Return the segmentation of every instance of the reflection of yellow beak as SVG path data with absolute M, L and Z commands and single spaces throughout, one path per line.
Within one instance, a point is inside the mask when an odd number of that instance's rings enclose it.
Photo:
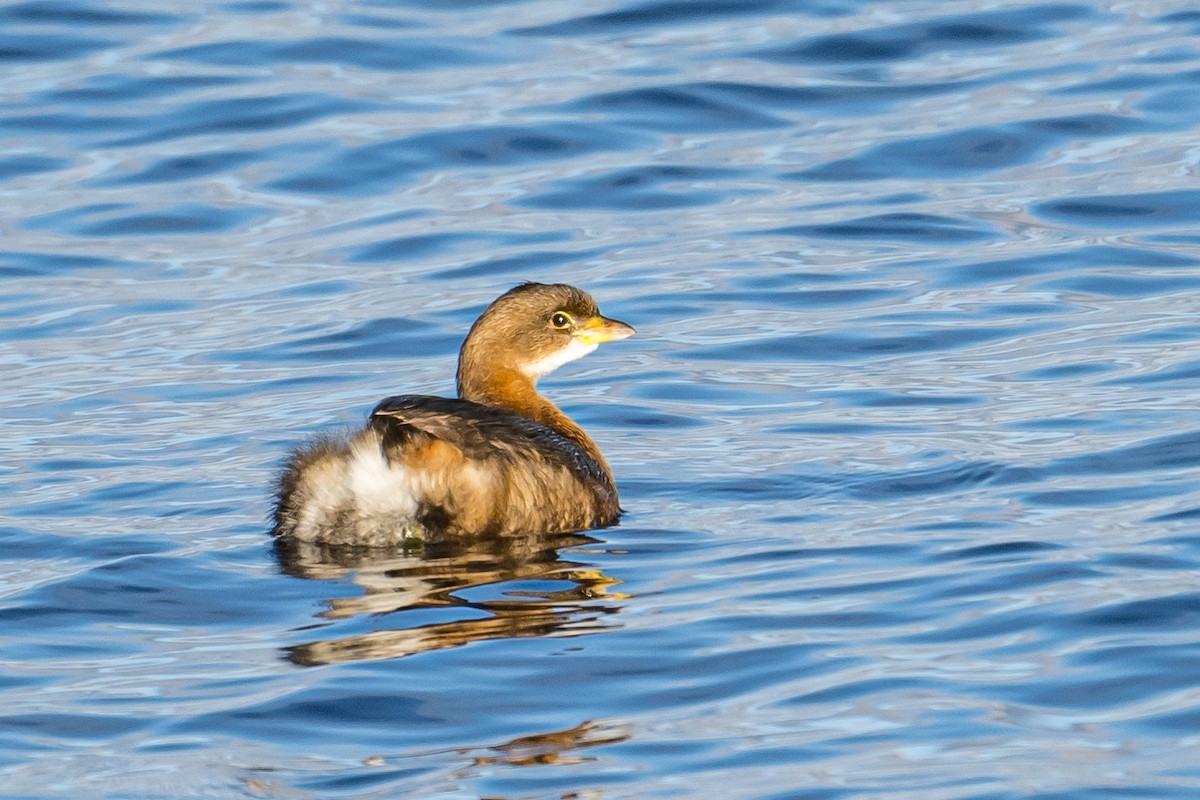
M 623 339 L 633 335 L 636 331 L 633 327 L 616 320 L 597 315 L 586 320 L 577 327 L 574 332 L 574 337 L 584 344 L 591 345 Z

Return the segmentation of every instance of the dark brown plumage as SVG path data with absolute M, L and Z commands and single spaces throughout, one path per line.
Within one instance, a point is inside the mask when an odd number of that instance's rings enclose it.
M 582 429 L 536 391 L 536 379 L 593 350 L 601 342 L 625 338 L 635 332 L 629 325 L 601 316 L 591 296 L 571 286 L 526 283 L 508 291 L 486 308 L 469 332 L 458 356 L 458 399 L 411 395 L 392 397 L 378 403 L 365 427 L 348 439 L 320 438 L 294 453 L 281 474 L 275 517 L 275 535 L 328 544 L 386 545 L 411 537 L 501 535 L 525 532 L 570 532 L 615 524 L 621 511 L 611 471 L 594 442 Z

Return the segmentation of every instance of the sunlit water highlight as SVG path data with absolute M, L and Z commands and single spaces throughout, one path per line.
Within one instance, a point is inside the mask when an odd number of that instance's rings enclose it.
M 1200 389 L 1199 15 L 1188 3 L 670 2 L 157 3 L 31 0 L 0 7 L 0 205 L 0 361 L 4 460 L 0 464 L 0 782 L 9 797 L 588 797 L 1017 799 L 1193 798 L 1200 794 Z M 364 554 L 273 548 L 266 528 L 274 470 L 291 444 L 316 431 L 356 425 L 379 397 L 399 392 L 449 393 L 460 337 L 485 302 L 523 279 L 576 282 L 640 334 L 560 371 L 543 388 L 597 438 L 618 477 L 627 514 L 622 526 L 584 536 Z

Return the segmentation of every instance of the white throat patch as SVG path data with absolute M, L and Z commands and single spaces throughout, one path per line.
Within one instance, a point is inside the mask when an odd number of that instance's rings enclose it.
M 567 346 L 539 360 L 529 363 L 525 368 L 525 374 L 535 379 L 539 378 L 552 372 L 565 364 L 582 357 L 594 351 L 598 347 L 597 343 L 586 344 L 572 336 Z

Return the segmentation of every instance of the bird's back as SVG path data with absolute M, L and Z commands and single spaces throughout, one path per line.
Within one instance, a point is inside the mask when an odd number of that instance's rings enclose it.
M 459 399 L 407 395 L 388 398 L 377 405 L 366 427 L 348 440 L 319 440 L 294 454 L 284 470 L 276 513 L 276 534 L 325 543 L 389 544 L 411 536 L 500 535 L 528 532 L 568 532 L 615 524 L 621 511 L 608 471 L 571 438 L 519 414 Z

